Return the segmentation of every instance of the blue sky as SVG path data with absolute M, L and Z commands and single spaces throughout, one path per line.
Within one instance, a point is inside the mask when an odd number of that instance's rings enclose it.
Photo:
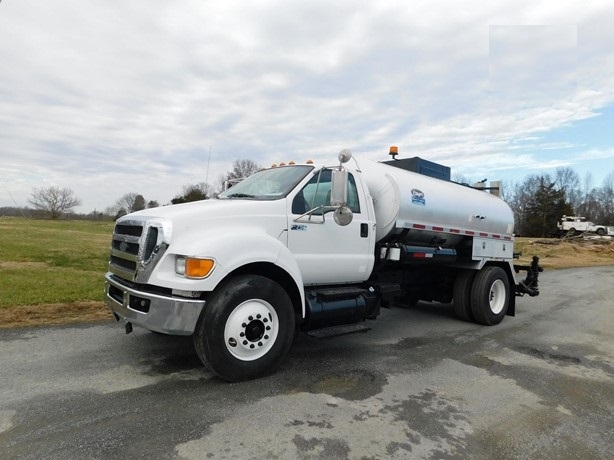
M 34 187 L 70 187 L 83 202 L 77 211 L 103 210 L 129 191 L 166 204 L 187 185 L 207 181 L 214 185 L 235 159 L 249 158 L 263 165 L 292 160 L 334 161 L 339 150 L 349 147 L 358 158 L 386 159 L 389 145 L 397 145 L 402 157 L 418 156 L 450 166 L 453 173 L 469 178 L 518 182 L 530 174 L 552 173 L 559 166 L 570 166 L 583 177 L 589 172 L 596 187 L 614 168 L 614 8 L 610 2 L 502 0 L 497 2 L 380 0 L 376 1 L 187 0 L 180 2 L 133 0 L 129 2 L 61 0 L 3 0 L 0 9 L 0 206 L 25 205 Z

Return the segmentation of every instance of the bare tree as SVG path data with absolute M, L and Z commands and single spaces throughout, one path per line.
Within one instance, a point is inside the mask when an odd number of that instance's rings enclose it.
M 115 208 L 119 211 L 119 210 L 123 210 L 125 214 L 131 212 L 134 205 L 136 199 L 139 194 L 132 192 L 127 193 L 117 200 L 115 204 Z
M 582 202 L 582 194 L 579 175 L 571 167 L 561 167 L 556 169 L 554 177 L 554 181 L 556 188 L 564 193 L 565 200 L 570 204 L 576 213 L 577 213 Z
M 527 211 L 536 194 L 537 190 L 539 177 L 535 175 L 527 176 L 522 183 L 517 183 L 505 188 L 506 190 L 504 194 L 504 199 L 511 208 L 514 214 L 515 226 L 514 232 L 518 235 L 522 235 L 527 231 L 526 225 Z
M 133 212 L 140 210 L 145 209 L 145 200 L 142 194 L 131 192 L 127 193 L 117 200 L 115 204 L 112 208 L 117 212 L 123 210 L 125 214 Z
M 452 177 L 452 181 L 460 184 L 467 185 L 474 183 L 471 179 L 461 173 L 455 172 Z
M 614 171 L 611 171 L 605 178 L 603 182 L 602 189 L 602 201 L 604 214 L 603 217 L 603 224 L 614 225 Z
M 232 170 L 219 177 L 218 184 L 218 189 L 223 192 L 225 182 L 234 179 L 240 179 L 245 178 L 264 168 L 257 163 L 252 160 L 248 159 L 243 159 L 239 160 L 235 160 L 232 165 Z
M 51 186 L 46 188 L 34 188 L 31 197 L 28 201 L 35 209 L 40 210 L 48 214 L 52 219 L 56 219 L 60 217 L 62 213 L 69 211 L 73 208 L 80 205 L 81 201 L 76 197 L 71 189 Z
M 594 203 L 595 201 L 593 191 L 593 178 L 591 173 L 587 172 L 584 178 L 583 184 L 581 204 L 576 211 L 576 215 L 580 215 L 585 217 L 590 216 L 591 212 L 594 212 Z

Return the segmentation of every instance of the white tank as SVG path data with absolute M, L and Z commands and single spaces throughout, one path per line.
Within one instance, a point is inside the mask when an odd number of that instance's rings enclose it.
M 427 244 L 445 247 L 454 246 L 464 235 L 493 238 L 511 239 L 514 225 L 513 214 L 510 208 L 504 201 L 489 193 L 458 184 L 434 178 L 392 166 L 368 160 L 360 160 L 359 167 L 374 202 L 377 227 L 376 236 L 378 241 L 407 229 L 404 242 L 411 244 Z

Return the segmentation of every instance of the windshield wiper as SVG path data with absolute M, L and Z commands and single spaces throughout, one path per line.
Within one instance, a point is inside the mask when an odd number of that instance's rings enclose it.
M 242 193 L 233 193 L 225 196 L 228 198 L 255 198 L 256 196 L 254 195 Z

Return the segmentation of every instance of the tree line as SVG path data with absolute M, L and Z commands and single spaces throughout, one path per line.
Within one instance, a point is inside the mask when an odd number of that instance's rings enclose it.
M 590 172 L 581 180 L 579 175 L 571 167 L 557 168 L 553 174 L 529 175 L 522 182 L 504 185 L 501 196 L 509 205 L 514 213 L 515 223 L 514 233 L 523 236 L 545 237 L 555 235 L 557 223 L 563 215 L 581 216 L 601 225 L 614 226 L 614 170 L 605 177 L 602 186 L 594 186 Z M 60 217 L 95 219 L 116 219 L 126 214 L 148 208 L 154 208 L 161 205 L 155 200 L 146 200 L 144 196 L 138 193 L 127 193 L 102 212 L 95 212 L 85 215 L 79 215 L 72 212 L 75 207 L 80 205 L 81 201 L 70 188 L 48 187 L 34 189 L 28 202 L 33 206 L 33 210 L 25 209 L 34 217 L 45 217 L 56 219 Z M 182 192 L 176 195 L 168 204 L 176 204 L 209 199 L 216 196 L 234 179 L 246 177 L 261 169 L 260 165 L 248 159 L 234 161 L 231 169 L 219 177 L 216 187 L 203 182 L 184 186 Z M 24 209 L 12 208 L 0 208 L 0 215 L 17 215 L 24 213 Z M 470 182 L 463 178 L 462 182 Z
M 147 200 L 142 194 L 133 192 L 128 193 L 119 198 L 114 204 L 108 207 L 102 212 L 94 211 L 88 214 L 78 214 L 73 212 L 74 208 L 81 205 L 81 201 L 70 188 L 50 186 L 43 188 L 34 188 L 28 201 L 32 208 L 26 208 L 4 207 L 0 208 L 0 216 L 20 216 L 57 219 L 61 217 L 77 219 L 106 220 L 117 219 L 121 216 L 148 208 L 154 208 L 160 206 L 159 202 L 155 200 Z M 234 160 L 231 169 L 219 177 L 216 185 L 212 186 L 204 182 L 184 186 L 182 192 L 174 197 L 168 204 L 177 204 L 208 199 L 216 196 L 224 190 L 227 183 L 232 180 L 246 177 L 264 168 L 250 159 Z
M 581 216 L 595 223 L 606 226 L 614 226 L 614 170 L 605 177 L 601 186 L 594 186 L 592 176 L 589 172 L 582 181 L 576 171 L 568 167 L 555 169 L 554 174 L 532 175 L 527 176 L 522 182 L 505 187 L 501 197 L 509 204 L 514 213 L 515 221 L 515 234 L 525 236 L 543 237 L 552 236 L 556 231 L 558 222 L 563 215 L 572 216 Z

